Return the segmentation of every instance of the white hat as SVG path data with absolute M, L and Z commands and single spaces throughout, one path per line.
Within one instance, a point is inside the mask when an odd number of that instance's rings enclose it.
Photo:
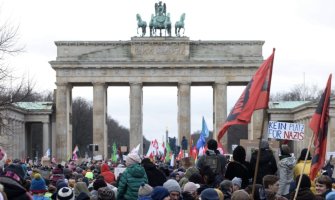
M 242 179 L 238 177 L 234 177 L 232 180 L 233 185 L 236 185 L 240 187 L 241 189 Z
M 57 200 L 75 200 L 75 196 L 71 188 L 67 187 L 65 187 L 61 188 L 58 192 L 57 196 Z

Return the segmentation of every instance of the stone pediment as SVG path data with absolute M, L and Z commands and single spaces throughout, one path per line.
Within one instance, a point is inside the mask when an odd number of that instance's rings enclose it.
M 204 62 L 237 63 L 250 64 L 258 66 L 263 61 L 262 50 L 263 41 L 191 41 L 188 37 L 176 38 L 156 38 L 148 37 L 140 38 L 134 37 L 129 41 L 60 41 L 56 42 L 57 48 L 57 57 L 56 61 L 64 61 L 107 62 L 193 62 Z

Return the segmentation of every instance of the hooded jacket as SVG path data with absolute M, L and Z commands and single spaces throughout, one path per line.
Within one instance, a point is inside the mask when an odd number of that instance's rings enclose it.
M 148 181 L 146 173 L 143 167 L 138 164 L 133 164 L 129 166 L 128 166 L 124 172 L 122 173 L 118 186 L 118 190 L 117 199 L 119 200 L 123 199 L 132 200 L 136 200 L 138 197 L 138 191 L 142 183 L 148 183 Z
M 104 178 L 105 181 L 110 184 L 114 182 L 115 182 L 115 177 L 114 173 L 110 171 L 109 166 L 105 163 L 101 165 L 101 174 Z
M 282 159 L 278 162 L 279 172 L 279 189 L 278 194 L 283 195 L 287 195 L 289 192 L 290 183 L 293 181 L 293 169 L 295 165 L 296 161 L 297 160 L 293 157 L 289 156 Z
M 257 175 L 256 182 L 258 184 L 262 184 L 262 180 L 265 175 L 274 175 L 277 171 L 277 164 L 272 151 L 269 149 L 261 149 L 261 151 L 259 163 L 259 167 Z M 252 154 L 252 155 L 250 160 L 251 170 L 254 175 L 256 165 L 257 157 L 258 150 Z

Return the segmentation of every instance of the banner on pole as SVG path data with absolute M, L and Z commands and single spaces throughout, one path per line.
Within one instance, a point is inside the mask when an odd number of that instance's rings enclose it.
M 292 123 L 273 121 L 269 121 L 268 128 L 268 136 L 269 138 L 285 140 L 291 140 L 302 141 L 304 138 L 305 125 L 303 124 L 296 123 Z

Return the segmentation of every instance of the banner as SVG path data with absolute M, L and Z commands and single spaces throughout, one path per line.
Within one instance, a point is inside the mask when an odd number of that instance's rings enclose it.
M 269 121 L 268 128 L 268 137 L 270 138 L 284 140 L 291 140 L 302 141 L 304 138 L 305 125 L 303 124 L 296 123 L 292 123 L 273 121 Z

